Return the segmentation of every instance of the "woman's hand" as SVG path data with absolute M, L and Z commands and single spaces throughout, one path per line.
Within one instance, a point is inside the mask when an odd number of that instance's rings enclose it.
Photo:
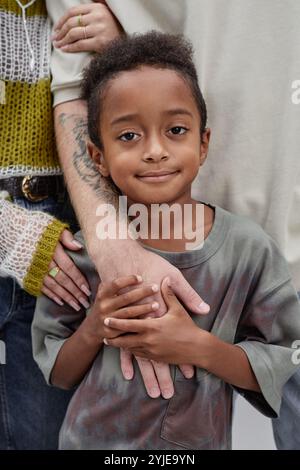
M 62 306 L 64 301 L 71 306 L 74 310 L 79 311 L 81 307 L 80 304 L 87 308 L 89 307 L 88 297 L 91 293 L 89 289 L 89 285 L 86 279 L 81 273 L 69 256 L 65 252 L 64 247 L 73 251 L 77 251 L 83 248 L 77 240 L 75 240 L 71 232 L 64 230 L 56 247 L 53 258 L 49 266 L 49 272 L 44 278 L 42 290 L 43 293 L 58 304 Z
M 86 5 L 80 5 L 69 9 L 60 19 L 54 27 L 54 34 L 52 37 L 54 47 L 59 48 L 65 52 L 100 52 L 107 43 L 119 36 L 123 33 L 123 29 L 118 21 L 107 6 L 105 1 L 91 3 Z

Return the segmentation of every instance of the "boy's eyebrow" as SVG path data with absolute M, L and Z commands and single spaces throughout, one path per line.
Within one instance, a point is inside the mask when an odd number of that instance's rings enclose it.
M 140 116 L 136 113 L 131 113 L 133 114 L 128 114 L 118 117 L 110 122 L 110 125 L 114 126 L 115 125 L 125 122 L 131 121 L 139 117 Z M 193 114 L 188 110 L 184 108 L 176 108 L 174 109 L 167 110 L 163 113 L 169 115 L 176 115 L 180 114 L 187 115 L 193 118 Z
M 131 114 L 123 115 L 117 118 L 112 120 L 110 123 L 111 125 L 115 125 L 120 123 L 130 121 L 136 119 L 138 116 L 138 114 L 135 113 Z
M 176 109 L 171 109 L 166 111 L 165 114 L 172 115 L 182 114 L 187 115 L 191 117 L 193 117 L 193 114 L 188 110 L 184 108 L 174 108 Z

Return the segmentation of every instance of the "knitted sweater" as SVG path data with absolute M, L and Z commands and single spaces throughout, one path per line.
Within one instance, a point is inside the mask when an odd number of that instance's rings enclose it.
M 22 14 L 22 10 L 15 0 L 1 0 L 0 7 L 0 161 L 0 179 L 14 176 L 37 175 L 54 175 L 61 174 L 55 145 L 50 84 L 51 22 L 47 15 L 46 5 L 43 0 L 21 2 L 23 6 L 32 3 L 25 11 L 26 17 L 26 27 Z M 47 271 L 59 238 L 66 225 L 45 213 L 27 210 L 0 198 L 0 276 L 14 276 L 20 285 L 32 295 L 39 295 L 43 279 Z M 75 87 L 70 73 L 72 100 L 79 97 L 79 89 Z M 68 83 L 62 85 L 67 89 Z M 76 60 L 72 54 L 72 61 Z

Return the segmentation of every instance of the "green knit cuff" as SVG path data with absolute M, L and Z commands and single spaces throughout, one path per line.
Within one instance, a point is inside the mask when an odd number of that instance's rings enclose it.
M 43 283 L 43 280 L 49 269 L 49 265 L 53 257 L 56 246 L 63 230 L 69 228 L 67 224 L 54 219 L 46 228 L 37 244 L 36 252 L 34 252 L 31 264 L 24 279 L 23 288 L 30 294 L 36 297 L 40 295 Z

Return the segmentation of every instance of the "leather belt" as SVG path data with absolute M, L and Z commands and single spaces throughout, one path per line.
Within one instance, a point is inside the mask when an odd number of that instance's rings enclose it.
M 32 202 L 39 202 L 51 196 L 57 196 L 62 195 L 65 191 L 65 183 L 62 175 L 38 176 L 27 175 L 27 176 L 4 178 L 6 179 L 0 179 L 0 190 L 6 190 L 12 198 L 24 197 Z

